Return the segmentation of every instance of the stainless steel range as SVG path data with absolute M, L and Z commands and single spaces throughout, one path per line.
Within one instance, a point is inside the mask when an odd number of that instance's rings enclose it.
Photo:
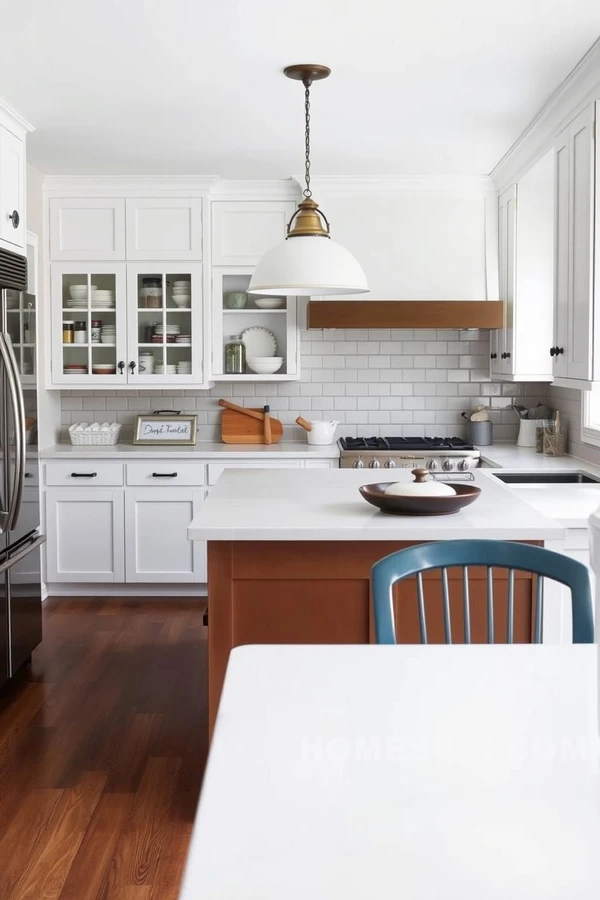
M 408 468 L 425 467 L 434 472 L 467 471 L 480 465 L 480 452 L 462 439 L 454 437 L 383 437 L 361 438 L 348 437 L 340 439 L 341 468 L 388 468 L 403 467 Z

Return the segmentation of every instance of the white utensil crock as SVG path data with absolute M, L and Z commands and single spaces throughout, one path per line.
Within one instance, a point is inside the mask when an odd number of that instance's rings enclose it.
M 311 431 L 307 432 L 307 440 L 310 445 L 330 445 L 334 442 L 336 429 L 339 423 L 338 421 L 314 421 L 310 423 L 311 425 Z
M 536 447 L 536 430 L 539 420 L 533 419 L 521 419 L 520 424 L 517 445 L 523 447 Z

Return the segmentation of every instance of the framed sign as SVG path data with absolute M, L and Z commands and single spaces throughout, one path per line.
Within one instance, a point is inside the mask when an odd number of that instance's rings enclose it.
M 137 415 L 133 443 L 137 445 L 179 445 L 192 446 L 196 444 L 197 415 L 185 415 L 175 411 L 157 411 L 151 414 Z

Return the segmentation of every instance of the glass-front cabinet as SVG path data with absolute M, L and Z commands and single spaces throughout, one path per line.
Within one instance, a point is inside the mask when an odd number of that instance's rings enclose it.
M 127 265 L 128 281 L 128 382 L 149 385 L 168 384 L 172 386 L 198 384 L 202 382 L 202 347 L 204 339 L 202 323 L 202 266 L 198 264 L 175 263 L 159 265 L 152 263 Z
M 145 385 L 200 385 L 202 381 L 203 342 L 202 313 L 202 267 L 198 264 L 170 264 L 52 263 L 53 332 L 52 383 L 58 386 Z
M 213 267 L 212 294 L 213 307 L 212 358 L 211 377 L 218 381 L 264 381 L 293 380 L 299 378 L 297 334 L 297 297 L 261 297 L 247 293 L 253 269 L 249 267 Z

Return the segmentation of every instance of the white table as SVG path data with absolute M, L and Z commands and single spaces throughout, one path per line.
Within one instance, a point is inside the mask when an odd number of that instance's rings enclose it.
M 253 646 L 232 650 L 180 900 L 399 900 L 597 900 L 600 895 L 600 757 L 597 723 L 596 646 L 458 646 Z

